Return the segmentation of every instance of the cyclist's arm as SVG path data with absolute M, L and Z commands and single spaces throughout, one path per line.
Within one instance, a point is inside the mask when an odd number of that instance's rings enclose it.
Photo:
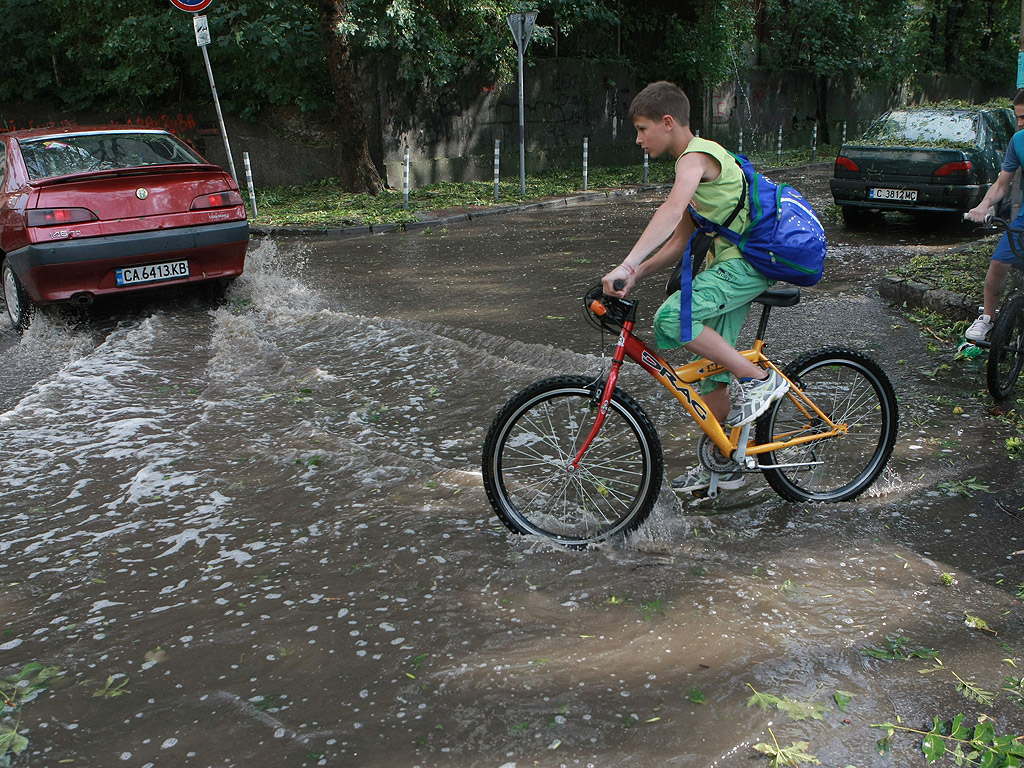
M 683 215 L 673 233 L 661 248 L 640 264 L 636 269 L 636 281 L 675 265 L 682 257 L 689 240 L 695 229 L 695 225 L 688 211 L 684 211 Z
M 1003 169 L 980 203 L 974 208 L 967 212 L 966 216 L 971 220 L 979 223 L 984 222 L 986 215 L 990 213 L 990 209 L 998 203 L 1005 196 L 1013 177 L 1013 173 Z
M 683 156 L 677 163 L 675 181 L 668 197 L 655 213 L 642 234 L 620 266 L 609 272 L 602 280 L 605 293 L 609 295 L 625 296 L 640 277 L 657 271 L 672 263 L 674 259 L 668 253 L 677 252 L 676 258 L 683 252 L 678 250 L 678 243 L 672 244 L 665 241 L 679 237 L 679 230 L 685 220 L 693 230 L 690 216 L 684 214 L 700 182 L 705 179 L 712 180 L 721 172 L 716 160 L 709 155 L 699 152 L 694 152 Z M 646 265 L 645 260 L 663 243 L 671 248 L 661 248 L 651 265 Z M 624 281 L 623 290 L 615 290 L 613 285 L 616 280 Z

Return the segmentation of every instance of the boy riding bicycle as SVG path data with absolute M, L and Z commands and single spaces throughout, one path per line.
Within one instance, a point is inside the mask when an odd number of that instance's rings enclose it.
M 999 303 L 1006 285 L 1007 277 L 1012 268 L 1024 269 L 1024 260 L 1015 255 L 1009 243 L 1010 234 L 1004 232 L 992 256 L 984 284 L 984 306 L 981 314 L 966 331 L 965 336 L 971 342 L 982 342 L 994 326 L 995 310 Z M 1024 90 L 1020 90 L 1013 99 L 1013 109 L 1016 117 L 1017 131 L 1008 144 L 1001 172 L 977 207 L 967 212 L 966 217 L 975 222 L 983 223 L 993 207 L 1005 196 L 1014 175 L 1024 160 L 1024 121 Z M 1015 229 L 1024 229 L 1024 208 L 1010 225 Z
M 696 227 L 687 209 L 690 204 L 706 219 L 724 224 L 744 191 L 742 170 L 720 144 L 694 136 L 689 125 L 689 102 L 683 90 L 663 80 L 646 86 L 633 100 L 628 114 L 637 131 L 637 141 L 653 158 L 668 152 L 676 159 L 673 187 L 623 262 L 602 278 L 604 293 L 624 298 L 641 278 L 675 265 L 683 255 Z M 773 284 L 747 261 L 737 247 L 722 238 L 713 239 L 703 271 L 694 278 L 689 312 L 680 306 L 681 292 L 675 292 L 661 305 L 654 320 L 656 341 L 659 350 L 683 346 L 694 354 L 719 364 L 728 371 L 701 382 L 702 395 L 716 418 L 731 428 L 751 423 L 788 390 L 788 383 L 778 374 L 754 365 L 734 348 L 752 300 Z M 710 473 L 699 464 L 671 482 L 677 490 L 699 491 L 710 487 Z M 735 471 L 722 475 L 717 487 L 732 490 L 743 485 L 743 472 L 737 463 Z M 750 221 L 746 204 L 729 226 L 740 232 Z M 682 315 L 691 315 L 689 327 L 682 326 Z M 622 281 L 623 287 L 616 290 L 615 281 Z

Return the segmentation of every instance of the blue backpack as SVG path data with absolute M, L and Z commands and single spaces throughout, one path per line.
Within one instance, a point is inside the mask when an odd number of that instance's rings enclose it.
M 786 184 L 778 184 L 755 171 L 748 159 L 742 155 L 734 155 L 743 173 L 744 198 L 749 188 L 750 224 L 741 232 L 735 232 L 726 225 L 718 224 L 690 211 L 699 227 L 707 226 L 736 246 L 756 269 L 768 279 L 785 281 L 800 286 L 815 285 L 822 277 L 826 252 L 826 240 L 823 228 L 812 207 L 796 189 Z
M 723 224 L 716 223 L 698 214 L 691 205 L 688 210 L 697 227 L 687 245 L 680 263 L 666 286 L 667 293 L 682 289 L 681 304 L 680 342 L 690 342 L 691 318 L 692 275 L 698 270 L 712 238 L 721 236 L 733 243 L 759 272 L 770 280 L 780 280 L 801 286 L 815 285 L 822 278 L 826 248 L 826 240 L 823 228 L 812 207 L 798 191 L 789 185 L 776 183 L 755 171 L 746 156 L 733 154 L 743 174 L 743 190 L 736 207 Z M 741 233 L 728 228 L 747 200 L 749 190 L 750 223 Z

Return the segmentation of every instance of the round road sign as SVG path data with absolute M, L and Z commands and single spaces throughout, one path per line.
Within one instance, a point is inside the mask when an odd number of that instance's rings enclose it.
M 197 13 L 202 11 L 208 7 L 211 4 L 212 0 L 171 0 L 171 3 L 176 7 L 184 11 Z

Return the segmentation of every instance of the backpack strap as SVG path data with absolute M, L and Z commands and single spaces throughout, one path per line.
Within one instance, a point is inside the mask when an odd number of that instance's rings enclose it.
M 671 296 L 676 290 L 680 290 L 680 341 L 684 343 L 691 341 L 692 310 L 691 306 L 692 294 L 692 279 L 700 271 L 713 238 L 718 236 L 719 228 L 728 229 L 743 208 L 746 199 L 748 186 L 746 175 L 741 166 L 742 190 L 735 208 L 722 224 L 714 223 L 697 213 L 692 206 L 687 207 L 696 226 L 695 231 L 690 237 L 680 261 L 667 282 L 666 293 Z M 691 252 L 695 253 L 691 261 Z

